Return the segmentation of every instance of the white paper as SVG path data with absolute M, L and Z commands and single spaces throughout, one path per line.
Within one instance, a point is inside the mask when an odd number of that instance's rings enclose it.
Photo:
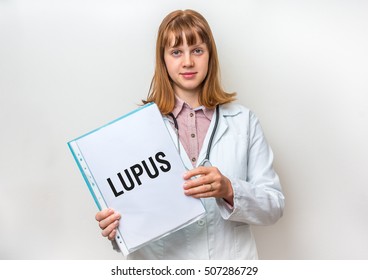
M 157 239 L 173 231 L 183 227 L 203 216 L 206 212 L 200 199 L 185 196 L 182 187 L 184 181 L 182 177 L 185 171 L 184 166 L 157 107 L 153 102 L 111 123 L 68 143 L 73 154 L 96 202 L 100 208 L 110 207 L 121 213 L 118 238 L 118 243 L 125 254 L 138 249 L 146 243 Z M 115 195 L 112 188 L 115 188 Z

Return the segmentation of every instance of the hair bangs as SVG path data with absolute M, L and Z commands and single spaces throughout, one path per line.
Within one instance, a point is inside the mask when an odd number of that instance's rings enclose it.
M 177 47 L 183 44 L 184 40 L 184 36 L 189 47 L 198 43 L 205 43 L 209 48 L 209 39 L 207 35 L 206 37 L 206 32 L 202 29 L 193 21 L 189 21 L 185 18 L 178 18 L 170 23 L 166 31 L 164 42 L 164 46 L 163 47 L 167 46 L 172 47 Z

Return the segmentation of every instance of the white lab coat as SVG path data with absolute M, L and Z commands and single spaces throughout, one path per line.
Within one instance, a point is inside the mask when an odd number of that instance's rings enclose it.
M 270 225 L 274 223 L 282 216 L 284 205 L 284 197 L 281 190 L 279 179 L 272 166 L 273 154 L 265 138 L 258 120 L 250 110 L 240 105 L 232 103 L 220 106 L 220 118 L 210 154 L 210 160 L 213 166 L 218 167 L 221 172 L 230 179 L 234 192 L 234 206 L 232 210 L 223 199 L 208 198 L 202 200 L 206 208 L 207 213 L 206 217 L 188 226 L 146 246 L 128 255 L 128 259 L 258 259 L 255 241 L 249 225 Z M 213 129 L 215 116 L 213 117 L 197 162 L 201 162 L 205 157 L 209 138 Z M 180 149 L 182 159 L 187 168 L 191 169 L 192 165 L 182 145 Z M 170 119 L 165 118 L 166 124 L 176 144 L 177 136 L 170 123 Z

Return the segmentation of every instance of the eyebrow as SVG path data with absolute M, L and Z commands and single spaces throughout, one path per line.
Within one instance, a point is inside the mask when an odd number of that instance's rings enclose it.
M 191 48 L 195 48 L 199 47 L 204 44 L 205 46 L 207 45 L 203 42 L 202 42 L 188 46 Z M 181 47 L 182 46 L 184 45 L 182 44 L 180 45 L 173 47 L 175 46 L 167 46 L 168 49 L 176 49 Z

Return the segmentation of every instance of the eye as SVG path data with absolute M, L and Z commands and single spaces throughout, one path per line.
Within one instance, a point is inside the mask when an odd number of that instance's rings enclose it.
M 179 50 L 175 50 L 171 51 L 171 54 L 175 57 L 177 57 L 181 55 L 181 51 Z
M 197 48 L 192 51 L 194 53 L 192 54 L 199 55 L 200 55 L 204 53 L 204 50 L 200 48 Z

